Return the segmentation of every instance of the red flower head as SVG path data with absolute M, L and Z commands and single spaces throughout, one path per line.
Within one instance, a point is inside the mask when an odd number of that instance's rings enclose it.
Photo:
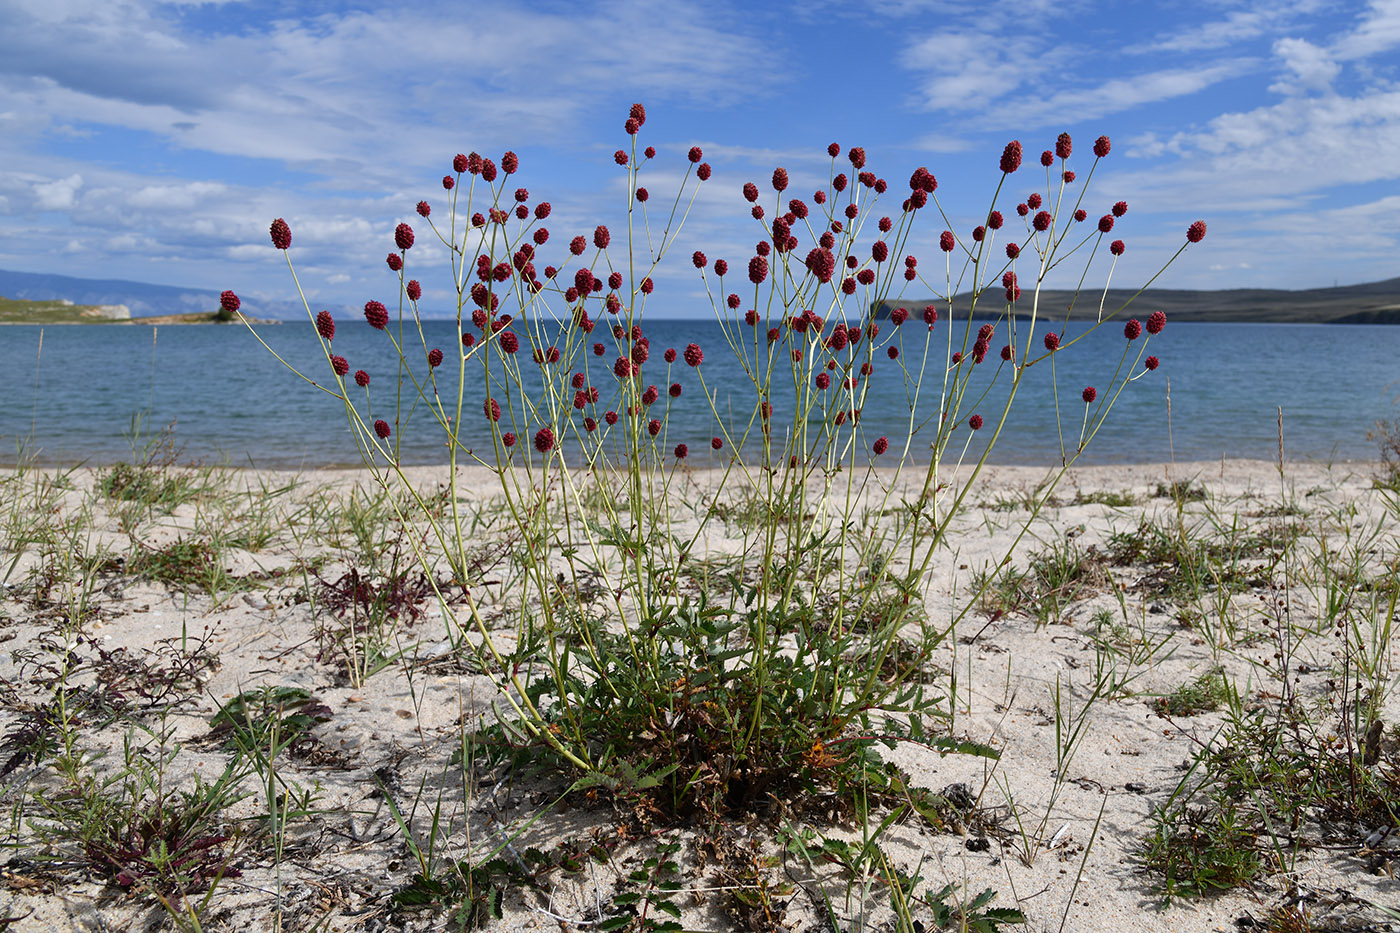
M 654 147 L 648 146 L 644 151 L 645 158 L 650 159 L 654 158 L 656 154 Z
M 817 248 L 810 251 L 805 260 L 806 268 L 822 283 L 830 282 L 835 272 L 835 258 L 829 248 Z
M 769 270 L 767 261 L 764 257 L 756 255 L 750 259 L 748 266 L 748 273 L 750 281 L 755 284 L 760 284 L 767 278 Z
M 1096 389 L 1092 386 L 1086 386 L 1082 393 L 1082 399 L 1086 404 L 1091 403 L 1096 399 Z
M 414 234 L 410 226 L 404 223 L 402 223 L 396 226 L 394 235 L 396 246 L 401 250 L 407 250 L 412 247 L 414 240 Z
M 647 428 L 649 435 L 655 437 L 660 433 L 661 425 L 660 420 L 653 419 L 648 422 Z
M 1050 227 L 1052 219 L 1050 214 L 1045 211 L 1039 211 L 1033 219 L 1033 226 L 1036 231 L 1045 231 Z
M 977 414 L 972 414 L 968 420 L 968 426 L 972 431 L 980 430 L 983 425 L 983 418 Z
M 640 123 L 636 120 L 629 117 L 624 124 L 624 130 L 629 135 L 634 135 L 640 130 Z
M 610 234 L 606 226 L 600 225 L 595 228 L 593 237 L 593 241 L 596 247 L 600 249 L 604 249 L 610 244 Z
M 389 318 L 385 305 L 377 301 L 371 300 L 364 305 L 364 315 L 366 320 L 373 328 L 384 330 L 387 326 Z
M 1060 342 L 1060 338 L 1058 334 L 1054 332 L 1047 332 L 1044 336 L 1043 342 L 1047 351 L 1054 352 L 1058 347 Z
M 848 183 L 847 177 L 844 173 L 840 173 L 832 179 L 832 186 L 835 191 L 840 192 L 844 190 Z
M 998 211 L 993 210 L 989 215 L 987 225 L 990 229 L 995 230 L 1000 229 L 1004 222 L 1003 215 Z
M 1005 251 L 1008 258 L 1015 259 L 1019 256 L 1020 249 L 1018 245 L 1013 242 L 1006 243 Z
M 1110 251 L 1112 255 L 1119 256 L 1123 254 L 1125 250 L 1125 243 L 1121 240 L 1115 240 L 1110 245 Z
M 1004 287 L 1010 287 L 1016 284 L 1018 280 L 1015 272 L 1009 270 L 1002 276 L 1002 283 Z
M 483 404 L 483 410 L 486 417 L 491 421 L 499 421 L 501 410 L 499 403 L 494 398 L 487 398 Z
M 517 335 L 509 331 L 500 332 L 499 341 L 501 349 L 510 354 L 514 354 L 519 349 L 519 341 Z
M 587 240 L 582 236 L 576 236 L 571 240 L 569 249 L 571 254 L 577 256 L 582 254 L 587 249 Z
M 397 272 L 403 269 L 403 263 L 401 255 L 397 253 L 389 253 L 386 258 L 386 263 L 391 270 Z
M 607 424 L 611 426 L 616 424 L 618 420 L 618 414 L 614 411 L 611 410 L 605 413 L 604 419 Z
M 878 456 L 883 454 L 887 451 L 889 444 L 887 437 L 881 436 L 876 440 L 872 446 L 873 453 Z
M 876 263 L 882 263 L 886 261 L 888 257 L 888 244 L 882 240 L 877 240 L 872 246 L 872 257 Z
M 951 231 L 945 230 L 940 235 L 940 249 L 945 252 L 952 252 L 956 244 L 956 239 L 954 235 Z
M 1114 217 L 1110 214 L 1106 214 L 1101 217 L 1098 222 L 1098 228 L 1101 233 L 1107 233 L 1112 230 L 1115 222 Z
M 1023 202 L 1018 204 L 1016 208 L 1017 214 L 1022 217 L 1028 216 L 1029 210 L 1029 205 Z
M 1000 168 L 1002 172 L 1007 174 L 1015 172 L 1020 166 L 1022 159 L 1022 147 L 1020 141 L 1012 140 L 1004 149 L 1000 163 Z
M 1095 155 L 1099 158 L 1105 157 L 1109 154 L 1111 147 L 1110 138 L 1105 135 L 1099 137 L 1095 142 L 1093 149 Z
M 512 432 L 507 432 L 502 435 L 502 443 L 507 448 L 513 448 L 517 440 L 516 435 Z
M 682 393 L 682 387 L 680 383 L 672 383 L 668 389 L 668 393 L 671 398 L 678 398 Z
M 1072 152 L 1072 140 L 1070 134 L 1066 132 L 1062 132 L 1057 138 L 1055 152 L 1058 157 L 1063 160 L 1069 158 Z
M 1076 210 L 1073 215 L 1074 220 L 1077 222 L 1081 222 L 1087 219 L 1087 212 L 1082 208 Z
M 486 182 L 490 183 L 494 181 L 497 175 L 497 171 L 495 163 L 488 158 L 482 158 L 480 175 Z
M 422 291 L 420 283 L 416 280 L 410 280 L 407 284 L 405 290 L 408 298 L 413 301 L 419 301 Z
M 641 400 L 644 405 L 649 406 L 656 402 L 659 397 L 659 391 L 655 385 L 651 385 L 642 393 Z
M 455 179 L 449 175 L 445 175 L 442 179 L 442 187 L 446 190 L 452 190 L 455 186 Z
M 828 155 L 833 158 L 839 156 L 841 149 L 840 145 L 833 141 L 827 148 Z
M 1158 310 L 1153 312 L 1147 319 L 1146 328 L 1149 334 L 1155 335 L 1161 332 L 1165 326 L 1166 320 L 1166 314 L 1162 311 Z
M 357 385 L 361 387 L 367 387 L 370 381 L 370 376 L 365 370 L 357 370 L 354 375 L 354 380 Z
M 512 151 L 506 151 L 501 158 L 501 169 L 508 175 L 513 174 L 519 169 L 519 161 L 517 155 Z
M 694 146 L 689 149 L 688 158 L 691 163 L 699 163 L 703 157 L 703 153 L 700 147 Z
M 483 159 L 478 153 L 474 152 L 466 158 L 466 170 L 472 174 L 480 174 L 483 167 Z
M 1039 209 L 1042 203 L 1042 196 L 1038 193 L 1031 193 L 1028 197 L 1026 202 L 1030 209 Z
M 463 154 L 459 153 L 454 156 L 452 164 L 455 172 L 459 174 L 468 171 L 468 157 Z
M 388 439 L 391 433 L 391 429 L 388 423 L 382 419 L 375 421 L 374 428 L 376 435 L 381 439 Z
M 772 185 L 775 191 L 781 192 L 787 188 L 789 183 L 789 178 L 786 168 L 779 167 L 774 169 L 772 176 Z
M 860 284 L 865 285 L 869 285 L 873 283 L 875 279 L 875 270 L 868 268 L 860 270 L 857 274 L 857 279 Z
M 471 218 L 471 227 L 478 228 L 485 226 L 486 222 L 486 217 L 479 212 L 475 212 Z
M 615 163 L 620 166 L 626 166 L 628 162 L 628 155 L 625 150 L 620 149 L 615 151 L 614 158 Z
M 1191 243 L 1197 243 L 1204 239 L 1206 232 L 1206 225 L 1204 221 L 1198 220 L 1190 225 L 1187 232 L 1187 240 Z
M 229 314 L 237 312 L 241 306 L 241 301 L 237 295 L 231 290 L 224 290 L 220 295 L 220 306 L 223 311 Z
M 591 417 L 584 417 L 584 424 L 585 430 L 589 433 L 593 433 L 597 428 L 597 423 L 595 419 Z
M 1142 334 L 1142 325 L 1140 321 L 1136 319 L 1131 319 L 1124 325 L 1124 335 L 1127 340 L 1132 341 L 1137 339 Z
M 686 444 L 682 443 L 675 446 L 674 453 L 677 460 L 685 459 L 688 454 L 688 448 Z
M 425 201 L 420 200 L 417 205 L 416 209 L 420 216 L 427 217 L 431 214 L 431 206 Z
M 704 361 L 704 355 L 701 347 L 694 343 L 689 343 L 684 351 L 684 358 L 687 364 L 693 367 L 697 367 Z
M 907 309 L 901 307 L 897 307 L 890 313 L 890 319 L 895 326 L 901 326 L 908 318 L 909 313 Z
M 646 202 L 649 198 L 649 191 L 644 187 L 638 187 L 636 190 L 636 198 L 638 202 Z
M 333 318 L 328 311 L 323 310 L 318 313 L 315 319 L 315 326 L 317 331 L 321 337 L 328 341 L 333 340 L 335 332 L 335 323 Z
M 923 311 L 923 320 L 927 325 L 932 326 L 938 321 L 938 311 L 934 305 L 927 305 Z
M 697 166 L 696 173 L 698 179 L 703 182 L 709 179 L 712 174 L 712 168 L 709 163 L 702 163 Z
M 640 103 L 633 103 L 629 110 L 629 118 L 637 121 L 638 125 L 643 125 L 646 121 L 646 113 L 644 105 Z
M 543 427 L 536 432 L 534 439 L 534 447 L 541 453 L 546 453 L 555 447 L 555 437 L 552 431 L 549 427 Z
M 1001 359 L 1004 361 L 1010 361 L 1012 358 L 1012 350 L 1010 345 L 1004 345 L 1000 352 Z
M 1066 184 L 1070 184 L 1074 182 L 1077 176 L 1073 170 L 1067 170 L 1062 173 L 1062 181 Z
M 740 307 L 742 301 L 738 295 L 733 292 L 726 297 L 726 304 L 729 309 L 736 310 Z
M 337 375 L 342 377 L 348 373 L 349 369 L 349 365 L 347 361 L 344 357 L 333 355 L 330 359 L 331 364 L 334 371 Z
M 433 348 L 428 352 L 427 359 L 430 367 L 435 368 L 442 364 L 444 357 L 443 351 L 437 348 Z
M 1128 211 L 1128 205 L 1126 201 L 1119 201 L 1114 204 L 1112 208 L 1112 212 L 1115 217 L 1121 217 Z
M 1048 167 L 1052 165 L 1054 161 L 1054 154 L 1049 150 L 1044 150 L 1040 156 L 1040 162 L 1044 167 Z
M 285 220 L 281 218 L 277 218 L 272 223 L 270 227 L 271 240 L 275 248 L 285 250 L 289 248 L 291 240 L 291 232 L 289 227 Z
M 1155 356 L 1148 356 L 1144 362 L 1144 364 L 1147 370 L 1156 370 L 1160 364 L 1159 359 Z

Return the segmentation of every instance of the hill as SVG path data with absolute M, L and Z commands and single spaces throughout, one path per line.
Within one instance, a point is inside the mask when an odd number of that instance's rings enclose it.
M 21 272 L 0 269 L 0 294 L 12 299 L 52 303 L 58 301 L 70 302 L 75 306 L 125 305 L 133 319 L 160 316 L 202 314 L 219 306 L 220 289 L 202 289 L 114 279 L 88 279 L 62 275 Z M 305 314 L 300 305 L 287 302 L 262 303 L 245 299 L 243 310 L 261 317 L 296 317 Z
M 1131 314 L 1140 315 L 1163 309 L 1176 322 L 1345 323 L 1400 324 L 1400 277 L 1373 283 L 1303 290 L 1259 289 L 1197 290 L 1148 289 L 1135 298 L 1132 289 L 1110 289 L 1102 303 L 1105 315 L 1128 306 Z M 1067 290 L 1045 289 L 1040 294 L 1041 314 L 1063 320 L 1075 296 Z M 1098 316 L 1102 291 L 1084 290 L 1068 315 L 1071 320 L 1093 319 Z M 876 314 L 885 317 L 894 306 L 920 310 L 933 299 L 903 301 L 877 304 Z M 1019 316 L 1028 316 L 1031 296 L 1024 290 L 1018 305 Z M 997 302 L 1003 301 L 1000 287 L 985 293 Z M 958 295 L 960 306 L 966 307 L 971 294 Z

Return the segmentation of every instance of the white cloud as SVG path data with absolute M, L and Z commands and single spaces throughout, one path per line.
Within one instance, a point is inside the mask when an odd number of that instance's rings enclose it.
M 1303 90 L 1324 91 L 1330 90 L 1332 81 L 1340 74 L 1341 66 L 1332 60 L 1328 52 L 1304 39 L 1296 38 L 1282 38 L 1274 44 L 1274 53 L 1292 73 L 1269 87 L 1271 92 L 1289 94 Z
M 64 178 L 44 183 L 37 183 L 32 186 L 37 208 L 41 210 L 65 210 L 73 206 L 77 192 L 83 186 L 83 177 L 79 174 L 75 173 Z
M 1031 127 L 1062 124 L 1093 119 L 1197 93 L 1254 67 L 1250 59 L 1238 59 L 1208 66 L 1184 69 L 1169 69 L 1109 80 L 1096 86 L 1062 90 L 1043 98 L 1005 104 L 995 109 L 991 118 L 1002 123 Z
M 1400 45 L 1400 0 L 1372 0 L 1357 26 L 1335 44 L 1333 51 L 1337 59 L 1352 60 L 1369 58 Z

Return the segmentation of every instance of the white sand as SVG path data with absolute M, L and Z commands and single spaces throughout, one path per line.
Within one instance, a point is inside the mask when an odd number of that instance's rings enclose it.
M 1304 851 L 1284 870 L 1224 895 L 1162 905 L 1138 859 L 1152 807 L 1164 802 L 1182 778 L 1181 764 L 1221 729 L 1224 712 L 1162 719 L 1150 703 L 1219 663 L 1245 698 L 1276 702 L 1280 685 L 1262 665 L 1276 650 L 1275 592 L 1258 586 L 1230 602 L 1239 628 L 1231 644 L 1217 649 L 1175 619 L 1184 607 L 1139 594 L 1140 567 L 1113 568 L 1123 604 L 1105 587 L 1041 627 L 1025 613 L 968 614 L 934 665 L 957 674 L 952 733 L 999 749 L 998 763 L 904 745 L 894 754 L 916 783 L 937 790 L 963 782 L 1002 826 L 979 852 L 973 837 L 933 833 L 920 821 L 904 819 L 888 830 L 886 849 L 899 867 L 923 874 L 922 894 L 954 883 L 959 899 L 993 887 L 998 907 L 1021 907 L 1034 931 L 1225 931 L 1301 899 L 1314 918 L 1380 917 L 1351 897 L 1400 904 L 1393 880 L 1370 872 L 1359 837 Z M 617 833 L 611 810 L 547 809 L 559 783 L 492 772 L 464 791 L 459 767 L 447 763 L 467 724 L 490 708 L 495 688 L 454 661 L 435 605 L 400 635 L 409 664 L 391 664 L 359 687 L 348 685 L 335 659 L 318 658 L 317 627 L 332 621 L 324 606 L 313 612 L 303 597 L 317 582 L 296 567 L 320 553 L 320 580 L 339 579 L 355 546 L 298 545 L 299 527 L 285 520 L 265 549 L 230 552 L 231 575 L 288 573 L 214 601 L 196 588 L 183 592 L 122 573 L 101 573 L 76 657 L 86 664 L 70 682 L 89 686 L 104 665 L 96 647 L 137 657 L 174 638 L 165 658 L 207 633 L 218 663 L 202 688 L 164 720 L 183 747 L 169 768 L 169 782 L 216 778 L 227 755 L 206 737 L 216 705 L 260 684 L 304 686 L 331 710 L 313 754 L 279 763 L 285 780 L 315 790 L 316 817 L 292 825 L 280 867 L 273 865 L 265 843 L 234 856 L 242 877 L 221 881 L 205 913 L 205 929 L 271 930 L 280 896 L 283 929 L 382 929 L 389 917 L 387 897 L 417 870 L 379 785 L 406 809 L 424 789 L 412 825 L 426 840 L 440 785 L 446 833 L 437 858 L 478 860 L 509 826 L 518 849 Z M 1157 483 L 1188 479 L 1209 489 L 1210 501 L 1186 505 L 1185 523 L 1238 519 L 1254 528 L 1298 520 L 1334 544 L 1366 525 L 1381 530 L 1363 559 L 1377 573 L 1400 554 L 1382 494 L 1370 487 L 1374 464 L 1290 464 L 1282 481 L 1273 463 L 1222 462 L 1072 469 L 1017 550 L 1016 564 L 1055 542 L 1103 548 L 1110 535 L 1177 518 L 1172 499 L 1151 497 Z M 61 784 L 52 767 L 23 764 L 5 779 L 10 807 L 29 798 L 0 887 L 0 916 L 22 917 L 16 930 L 142 929 L 164 921 L 160 904 L 122 891 L 85 868 L 74 844 L 35 833 L 35 792 L 53 796 Z M 935 620 L 959 610 L 974 573 L 1000 561 L 1028 513 L 995 509 L 1031 491 L 1046 473 L 1036 468 L 989 468 L 930 580 L 925 606 Z M 1079 709 L 1095 678 L 1095 612 L 1108 609 L 1121 634 L 1168 644 L 1149 664 L 1119 667 L 1132 680 L 1122 696 L 1093 704 L 1082 745 L 1057 783 L 1053 690 L 1058 682 Z M 56 561 L 56 549 L 14 540 L 8 530 L 0 551 L 9 597 L 0 603 L 0 639 L 56 664 L 61 611 L 32 599 L 31 575 Z M 577 875 L 554 874 L 551 896 L 528 890 L 506 894 L 504 930 L 586 930 L 614 889 L 614 867 L 595 865 Z M 1 657 L 0 730 L 9 734 L 27 707 L 49 699 L 30 662 Z M 1322 636 L 1291 646 L 1297 692 L 1325 702 L 1339 646 Z M 277 505 L 322 489 L 343 492 L 361 476 L 352 470 L 304 474 L 237 472 L 231 482 L 256 490 L 303 482 Z M 139 539 L 149 549 L 237 516 L 212 517 L 187 504 L 168 517 L 140 524 Z M 132 716 L 107 725 L 91 713 L 79 733 L 82 748 L 109 752 L 96 773 L 115 773 Z M 89 553 L 102 541 L 120 555 L 133 552 L 113 505 L 98 497 L 92 532 L 78 536 Z M 742 922 L 720 910 L 720 893 L 686 895 L 688 929 L 740 929 Z M 783 899 L 789 930 L 826 930 L 813 898 L 799 888 Z M 1318 595 L 1306 586 L 1308 567 L 1296 567 L 1289 611 L 1297 626 L 1316 620 Z M 858 910 L 834 877 L 829 888 L 844 930 L 862 928 Z M 61 504 L 70 514 L 86 497 L 94 476 L 81 470 Z M 1132 493 L 1134 505 L 1073 504 L 1077 493 Z M 888 898 L 876 886 L 868 929 L 889 929 Z M 229 827 L 266 810 L 260 792 L 231 809 Z M 622 871 L 650 851 L 645 843 L 622 843 L 613 854 Z M 480 470 L 465 481 L 466 498 L 490 497 L 492 476 Z M 440 927 L 444 916 L 407 915 L 409 929 Z M 446 479 L 439 471 L 419 470 L 412 477 L 427 490 Z M 685 888 L 714 887 L 712 870 L 683 878 Z M 1285 498 L 1306 514 L 1269 517 Z M 859 827 L 826 827 L 829 834 L 859 840 Z M 1034 840 L 1028 855 L 1010 806 Z M 144 712 L 134 719 L 157 731 L 162 718 Z M 751 831 L 766 845 L 776 836 L 757 823 Z M 1386 723 L 1400 722 L 1398 703 L 1387 702 Z M 794 877 L 810 885 L 810 871 L 789 862 Z M 1380 661 L 1392 669 L 1391 646 L 1385 644 Z M 932 930 L 926 909 L 913 912 Z

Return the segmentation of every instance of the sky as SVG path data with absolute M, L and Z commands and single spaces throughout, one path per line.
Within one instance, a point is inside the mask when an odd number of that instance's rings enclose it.
M 844 152 L 859 145 L 891 189 L 870 214 L 898 214 L 913 169 L 924 165 L 938 178 L 938 207 L 922 211 L 907 250 L 941 278 L 940 232 L 949 226 L 964 240 L 990 207 L 1005 143 L 1021 140 L 1027 165 L 1006 180 L 996 205 L 1006 213 L 1047 180 L 1035 157 L 1065 131 L 1076 141 L 1069 165 L 1082 188 L 1098 135 L 1113 141 L 1083 198 L 1091 223 L 1120 199 L 1130 206 L 1113 230 L 1128 246 L 1112 274 L 1115 286 L 1145 283 L 1201 218 L 1210 232 L 1155 281 L 1158 286 L 1315 288 L 1400 276 L 1400 0 L 1361 2 L 1126 2 L 869 0 L 865 4 L 648 0 L 417 4 L 96 0 L 0 0 L 0 268 L 237 291 L 250 306 L 297 297 L 288 269 L 266 233 L 272 218 L 285 217 L 293 232 L 292 260 L 310 302 L 341 311 L 398 294 L 385 260 L 399 222 L 419 231 L 409 270 L 423 282 L 426 308 L 448 306 L 449 260 L 413 207 L 426 199 L 443 219 L 448 197 L 440 181 L 458 152 L 519 153 L 520 169 L 508 182 L 553 205 L 541 266 L 598 223 L 624 229 L 628 179 L 611 154 L 631 143 L 622 126 L 634 101 L 647 107 L 637 144 L 658 150 L 641 172 L 655 237 L 697 145 L 713 168 L 657 281 L 658 314 L 692 317 L 711 313 L 689 255 L 695 248 L 743 267 L 762 233 L 740 191 L 753 180 L 773 206 L 772 169 L 787 168 L 793 195 L 807 199 L 837 171 L 853 173 Z M 834 170 L 826 148 L 832 141 L 843 146 Z M 1101 249 L 1089 281 L 1108 271 Z M 1083 265 L 1055 272 L 1068 285 Z

